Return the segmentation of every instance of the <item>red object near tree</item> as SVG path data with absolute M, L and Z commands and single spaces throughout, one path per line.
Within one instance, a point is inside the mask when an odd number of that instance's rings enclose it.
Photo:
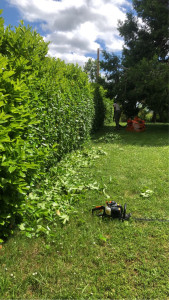
M 128 121 L 127 119 L 127 125 L 126 130 L 128 131 L 132 131 L 141 132 L 145 130 L 145 121 L 137 117 L 136 116 L 133 120 L 129 119 Z

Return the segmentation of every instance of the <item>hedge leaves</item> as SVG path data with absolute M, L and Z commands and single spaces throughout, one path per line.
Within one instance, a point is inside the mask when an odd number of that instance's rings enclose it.
M 41 177 L 51 166 L 56 165 L 59 160 L 67 153 L 80 147 L 89 136 L 92 128 L 94 115 L 94 107 L 93 98 L 87 76 L 78 65 L 66 64 L 62 61 L 47 57 L 48 48 L 48 44 L 44 42 L 41 36 L 29 26 L 25 27 L 23 23 L 13 29 L 9 26 L 5 30 L 3 18 L 0 18 L 0 200 L 1 204 L 0 209 L 0 224 L 1 236 L 7 236 L 12 229 L 11 229 L 21 206 L 25 202 L 26 196 Z

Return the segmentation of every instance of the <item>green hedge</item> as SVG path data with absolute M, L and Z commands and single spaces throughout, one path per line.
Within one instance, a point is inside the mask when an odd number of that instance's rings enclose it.
M 26 195 L 34 181 L 41 178 L 41 174 L 45 173 L 49 167 L 57 163 L 65 154 L 73 149 L 79 148 L 89 136 L 93 125 L 94 111 L 94 107 L 93 98 L 87 76 L 78 65 L 66 64 L 61 61 L 46 57 L 48 46 L 39 35 L 28 26 L 27 28 L 22 24 L 12 30 L 9 26 L 4 30 L 3 18 L 0 18 L 0 30 L 1 34 L 0 41 L 0 178 L 0 199 L 1 203 L 0 214 L 0 225 L 1 235 L 8 235 L 14 221 L 15 217 L 19 210 L 20 204 L 24 202 Z
M 6 227 L 13 222 L 12 220 L 23 197 L 29 187 L 29 182 L 28 177 L 30 178 L 32 174 L 37 168 L 36 159 L 38 155 L 38 149 L 32 149 L 29 133 L 29 127 L 36 123 L 36 117 L 34 112 L 30 112 L 29 106 L 30 100 L 29 95 L 29 91 L 24 83 L 19 80 L 13 81 L 14 71 L 10 70 L 7 70 L 8 64 L 8 59 L 0 54 L 0 200 L 1 204 L 0 209 L 0 229 Z
M 36 133 L 40 141 L 43 139 L 43 144 L 49 145 L 50 148 L 57 144 L 57 152 L 55 152 L 55 158 L 59 159 L 66 153 L 77 148 L 89 137 L 93 123 L 94 109 L 93 99 L 87 77 L 78 65 L 66 64 L 62 61 L 48 58 L 41 67 L 41 73 L 43 76 L 37 79 L 31 87 L 34 96 L 35 94 L 38 101 L 32 102 L 32 107 L 36 109 L 37 117 L 41 122 Z

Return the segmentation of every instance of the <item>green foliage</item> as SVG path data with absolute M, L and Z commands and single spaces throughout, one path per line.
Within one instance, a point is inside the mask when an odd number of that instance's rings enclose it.
M 148 122 L 151 122 L 153 116 L 153 112 L 148 110 L 147 108 L 141 108 L 138 114 L 138 117 Z
M 167 61 L 168 57 L 168 0 L 161 1 L 155 0 L 156 1 L 146 0 L 133 0 L 133 7 L 135 11 L 128 13 L 125 22 L 119 21 L 119 31 L 125 42 L 124 51 L 123 50 L 124 58 L 123 56 L 125 67 L 130 67 L 137 63 L 143 58 L 151 59 L 156 54 L 163 62 Z M 144 23 L 140 24 L 139 18 L 141 18 Z
M 159 63 L 157 56 L 154 56 L 151 60 L 143 59 L 136 65 L 132 71 L 135 82 L 135 88 L 136 94 L 138 99 L 142 99 L 143 105 L 157 113 L 159 113 L 161 121 L 167 121 L 167 118 L 164 117 L 168 109 L 168 91 L 169 93 L 168 84 L 168 65 L 165 63 Z
M 4 20 L 1 16 L 0 19 L 0 45 L 1 45 L 3 40 L 4 26 Z M 2 12 L 2 11 L 0 8 L 0 16 Z
M 29 134 L 29 127 L 36 123 L 35 114 L 29 110 L 29 103 L 30 105 L 29 91 L 24 82 L 19 80 L 16 81 L 13 79 L 15 72 L 9 69 L 8 59 L 0 54 L 0 97 L 0 199 L 1 203 L 0 224 L 0 231 L 3 227 L 7 228 L 3 235 L 8 235 L 8 224 L 12 225 L 14 216 L 29 187 L 30 178 L 38 167 L 38 163 L 36 163 L 36 156 L 38 156 L 37 150 L 32 148 Z
M 164 62 L 167 58 L 168 54 L 168 15 L 169 13 L 168 0 L 159 1 L 157 0 L 152 1 L 150 0 L 133 0 L 133 6 L 136 11 L 137 11 L 138 17 L 141 17 L 145 25 L 143 26 L 142 27 L 142 31 L 140 31 L 140 36 L 143 32 L 144 35 L 147 34 L 147 38 L 146 43 L 146 45 L 149 40 L 151 44 L 151 54 L 152 53 L 158 55 Z M 148 50 L 150 50 L 143 46 L 143 48 L 146 48 L 148 54 Z M 148 29 L 150 28 L 151 30 Z M 144 44 L 144 39 L 143 42 Z M 141 51 L 141 46 L 140 49 Z
M 117 95 L 118 91 L 118 84 L 120 79 L 121 73 L 121 62 L 120 58 L 113 53 L 109 53 L 105 51 L 102 52 L 104 59 L 100 62 L 100 66 L 103 71 L 104 71 L 105 75 L 105 77 L 100 79 L 100 84 L 103 85 L 104 89 L 106 89 L 107 92 L 106 93 L 107 97 L 111 98 L 111 99 L 115 97 Z
M 87 74 L 90 81 L 91 82 L 96 82 L 97 76 L 97 62 L 96 60 L 92 60 L 91 57 L 85 64 L 83 68 L 84 72 Z
M 2 34 L 0 40 L 0 127 L 0 173 L 1 177 L 0 186 L 0 198 L 2 205 L 0 216 L 0 229 L 3 235 L 7 236 L 12 229 L 16 214 L 19 212 L 20 206 L 27 198 L 28 191 L 41 179 L 42 175 L 54 165 L 67 153 L 79 147 L 89 138 L 92 127 L 94 114 L 94 107 L 93 98 L 87 76 L 79 67 L 72 64 L 67 65 L 63 62 L 47 57 L 48 44 L 44 42 L 42 37 L 38 34 L 29 26 L 25 27 L 22 22 L 13 31 L 9 25 L 5 30 L 3 24 L 3 19 L 0 17 L 0 31 Z
M 120 140 L 120 136 L 118 134 L 110 133 L 106 133 L 105 135 L 101 137 L 94 141 L 99 143 L 101 142 L 108 143 L 112 143 L 116 142 Z
M 36 110 L 37 118 L 40 122 L 39 127 L 36 126 L 34 134 L 38 137 L 40 144 L 42 143 L 52 149 L 51 153 L 51 157 L 48 163 L 48 167 L 53 163 L 52 161 L 60 158 L 68 152 L 78 148 L 89 137 L 92 126 L 94 114 L 94 108 L 92 96 L 88 82 L 87 75 L 83 72 L 79 66 L 71 64 L 66 65 L 63 61 L 47 58 L 46 59 L 40 69 L 41 76 L 31 82 L 31 87 L 32 95 L 36 95 L 35 101 L 30 105 Z M 57 151 L 54 151 L 55 147 Z
M 39 69 L 39 67 L 43 62 L 47 54 L 48 48 L 48 44 L 44 42 L 42 37 L 34 30 L 28 25 L 27 27 L 21 22 L 18 27 L 15 27 L 14 30 L 9 25 L 4 31 L 2 43 L 0 47 L 0 54 L 7 56 L 10 61 L 10 65 L 15 71 L 15 79 L 24 78 L 30 74 L 34 73 L 34 71 Z
M 110 99 L 106 97 L 106 100 L 104 101 L 105 109 L 105 123 L 108 124 L 112 123 L 113 121 L 114 112 L 113 105 L 113 100 Z
M 121 35 L 124 39 L 124 44 L 123 53 L 121 61 L 113 54 L 104 53 L 104 60 L 101 64 L 101 66 L 106 73 L 106 79 L 102 84 L 108 91 L 108 96 L 113 97 L 117 95 L 117 101 L 122 103 L 123 111 L 127 117 L 133 117 L 139 113 L 139 104 L 153 111 L 155 115 L 160 114 L 158 119 L 162 122 L 167 122 L 168 118 L 168 73 L 168 2 L 165 0 L 161 2 L 157 0 L 153 1 L 149 0 L 133 0 L 133 11 L 127 13 L 125 21 L 119 21 L 119 25 L 118 29 Z
M 41 182 L 32 189 L 31 193 L 27 194 L 26 200 L 21 206 L 18 212 L 22 217 L 22 222 L 19 226 L 20 230 L 29 238 L 42 235 L 52 237 L 57 235 L 58 225 L 58 220 L 64 224 L 69 221 L 69 217 L 70 213 L 75 213 L 74 208 L 74 204 L 81 203 L 84 198 L 85 193 L 90 190 L 98 190 L 100 189 L 96 181 L 93 180 L 86 172 L 96 159 L 105 154 L 101 151 L 93 149 L 76 150 L 67 155 L 55 166 L 51 167 L 49 172 L 42 176 Z
M 8 236 L 9 232 L 12 232 L 18 210 L 28 191 L 33 177 L 38 171 L 46 158 L 47 153 L 46 149 L 41 149 L 37 147 L 36 138 L 33 132 L 39 121 L 36 116 L 35 110 L 31 105 L 34 100 L 34 96 L 30 91 L 31 82 L 36 76 L 34 69 L 37 61 L 41 59 L 40 52 L 46 43 L 42 44 L 42 38 L 37 37 L 35 33 L 33 34 L 30 27 L 27 28 L 21 25 L 13 31 L 8 26 L 4 31 L 2 18 L 0 18 L 1 30 L 3 34 L 1 39 L 0 48 L 0 88 L 0 128 L 0 173 L 1 177 L 0 186 L 0 198 L 1 202 L 0 223 L 0 231 L 2 236 Z M 32 35 L 32 54 L 35 53 L 32 62 L 31 53 L 31 48 L 28 49 L 30 42 Z
M 131 13 L 127 14 L 127 19 L 123 22 L 119 22 L 119 29 L 121 36 L 123 36 L 125 41 L 125 45 L 123 53 L 123 65 L 125 66 L 125 70 L 122 76 L 121 87 L 122 97 L 126 98 L 127 102 L 136 107 L 137 102 L 140 102 L 156 113 L 159 112 L 161 121 L 167 121 L 165 113 L 168 109 L 168 103 L 167 99 L 168 89 L 168 63 L 167 65 L 168 57 L 168 5 L 166 0 L 161 2 L 157 1 L 133 0 L 133 6 L 137 13 L 136 17 Z M 140 25 L 139 22 L 139 18 L 140 16 L 145 24 Z M 124 84 L 125 82 L 125 92 L 122 92 Z
M 96 131 L 103 126 L 105 118 L 105 110 L 106 96 L 106 92 L 101 85 L 97 83 L 93 83 L 95 84 L 92 84 L 93 89 L 93 93 L 94 103 L 95 113 L 93 127 L 93 131 Z
M 138 63 L 134 66 L 125 71 L 125 72 L 121 78 L 121 83 L 119 86 L 119 94 L 123 100 L 123 108 L 125 112 L 128 116 L 132 117 L 138 113 L 139 109 L 138 103 L 142 103 L 141 108 L 146 108 L 155 112 L 159 114 L 160 118 L 158 119 L 161 121 L 167 121 L 168 99 L 168 66 L 166 63 L 162 63 L 158 61 L 158 57 L 154 56 L 152 59 L 148 59 L 144 58 Z M 125 92 L 123 87 L 125 84 Z

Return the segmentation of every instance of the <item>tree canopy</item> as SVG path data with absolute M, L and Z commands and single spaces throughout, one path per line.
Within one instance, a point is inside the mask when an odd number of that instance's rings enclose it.
M 138 113 L 138 103 L 141 103 L 142 106 L 154 111 L 154 114 L 159 114 L 159 119 L 163 121 L 167 120 L 168 108 L 168 61 L 169 55 L 168 48 L 169 44 L 168 39 L 168 17 L 169 9 L 167 0 L 157 1 L 159 0 L 133 0 L 133 10 L 126 14 L 126 18 L 125 22 L 119 21 L 118 28 L 120 34 L 124 39 L 124 45 L 121 59 L 113 54 L 104 53 L 104 61 L 101 62 L 101 66 L 105 72 L 105 79 L 104 84 L 108 91 L 108 95 L 113 97 L 117 96 L 118 100 L 122 103 L 124 111 L 129 118 Z

